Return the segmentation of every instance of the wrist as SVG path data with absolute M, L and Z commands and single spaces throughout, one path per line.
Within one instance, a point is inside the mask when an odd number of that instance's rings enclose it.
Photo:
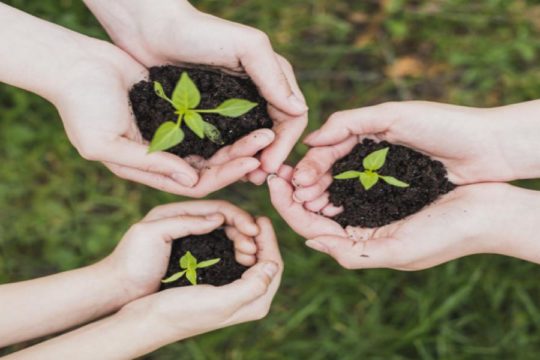
M 540 243 L 538 233 L 538 217 L 540 213 L 540 192 L 529 190 L 506 184 L 481 184 L 476 186 L 490 189 L 484 198 L 484 210 L 476 216 L 471 216 L 475 222 L 484 224 L 480 242 L 484 253 L 491 253 L 510 256 L 533 262 L 540 263 Z
M 151 0 L 83 0 L 86 5 L 96 17 L 116 45 L 146 65 L 154 60 L 149 54 L 156 52 L 150 44 L 163 40 L 168 41 L 164 37 L 170 35 L 162 29 L 168 29 L 167 22 L 172 20 L 176 24 L 190 18 L 196 9 L 186 0 L 163 0 L 158 2 Z M 172 16 L 164 16 L 165 13 Z
M 513 180 L 535 178 L 540 177 L 540 134 L 540 122 L 537 115 L 540 108 L 540 101 L 533 101 L 531 102 L 518 104 L 486 110 L 491 126 L 494 131 L 494 135 L 501 149 L 500 160 L 501 167 L 508 168 L 509 172 L 503 180 L 509 181 Z

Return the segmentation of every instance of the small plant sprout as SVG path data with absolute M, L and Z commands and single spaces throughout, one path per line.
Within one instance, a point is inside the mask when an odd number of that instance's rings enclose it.
M 198 263 L 196 258 L 192 255 L 190 251 L 187 251 L 185 255 L 180 258 L 179 265 L 182 270 L 161 281 L 163 283 L 169 283 L 177 280 L 181 278 L 185 275 L 189 282 L 193 285 L 197 285 L 197 269 L 206 268 L 214 265 L 222 259 L 218 258 L 199 262 Z
M 385 163 L 389 148 L 387 147 L 368 154 L 363 160 L 364 171 L 361 172 L 352 170 L 343 172 L 333 177 L 336 179 L 341 180 L 358 178 L 365 190 L 369 190 L 381 179 L 390 185 L 404 188 L 410 185 L 393 177 L 381 175 L 377 172 Z
M 206 113 L 214 113 L 233 118 L 243 115 L 255 107 L 257 103 L 242 99 L 230 99 L 226 100 L 214 109 L 196 109 L 201 100 L 201 95 L 198 88 L 189 76 L 187 72 L 183 72 L 173 91 L 171 98 L 167 97 L 164 91 L 162 84 L 156 81 L 154 83 L 154 90 L 157 96 L 170 103 L 175 110 L 175 114 L 178 116 L 176 122 L 172 121 L 166 121 L 157 129 L 149 146 L 149 153 L 168 149 L 181 143 L 184 139 L 185 135 L 181 127 L 183 121 L 185 121 L 186 126 L 201 139 L 207 138 L 218 145 L 224 144 L 219 130 L 213 125 L 205 121 L 201 114 Z

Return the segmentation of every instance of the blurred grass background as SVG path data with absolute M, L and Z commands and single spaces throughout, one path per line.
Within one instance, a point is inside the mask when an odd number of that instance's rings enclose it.
M 346 271 L 330 259 L 305 248 L 302 239 L 293 233 L 270 207 L 266 189 L 240 183 L 213 196 L 231 201 L 254 213 L 271 215 L 279 235 L 286 264 L 284 282 L 268 319 L 215 332 L 163 348 L 145 358 L 152 359 L 417 359 L 534 359 L 540 352 L 540 266 L 500 256 L 474 256 L 421 272 L 408 273 L 386 270 Z M 193 2 L 200 10 L 257 27 L 270 34 L 276 49 L 292 61 L 311 109 L 309 129 L 315 129 L 335 110 L 363 106 L 390 100 L 422 99 L 474 106 L 493 106 L 540 98 L 540 6 L 537 1 L 467 0 L 387 0 L 375 1 L 317 0 L 202 0 Z M 108 254 L 131 223 L 155 205 L 178 200 L 179 198 L 117 179 L 99 164 L 84 161 L 69 144 L 55 109 L 41 98 L 0 84 L 0 283 L 29 279 L 86 265 Z M 106 38 L 96 21 L 79 0 L 6 1 L 7 4 L 88 35 Z M 540 189 L 540 182 L 533 180 L 522 184 Z M 298 146 L 293 161 L 306 150 Z

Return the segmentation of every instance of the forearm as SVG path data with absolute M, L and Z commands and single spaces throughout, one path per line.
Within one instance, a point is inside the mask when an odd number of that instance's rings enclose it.
M 509 185 L 505 185 L 505 193 L 497 201 L 493 199 L 489 206 L 489 210 L 492 214 L 488 232 L 484 238 L 485 246 L 490 252 L 514 257 L 540 264 L 540 191 L 535 191 L 524 189 Z
M 509 168 L 513 169 L 513 179 L 523 179 L 540 177 L 540 100 L 536 100 L 487 110 L 488 115 L 495 128 L 495 133 L 501 148 L 501 152 L 503 157 L 500 161 L 505 162 Z
M 61 82 L 65 75 L 67 70 L 72 68 L 79 62 L 89 57 L 87 43 L 98 41 L 37 18 L 4 4 L 0 3 L 0 63 L 0 81 L 22 88 L 35 93 L 52 101 L 63 91 Z
M 102 262 L 87 267 L 37 279 L 0 286 L 0 347 L 54 333 L 105 315 L 116 310 L 137 296 L 126 289 L 121 281 Z
M 10 355 L 5 358 L 10 360 L 21 359 L 37 359 L 41 360 L 72 359 L 84 360 L 103 359 L 131 359 L 140 357 L 172 342 L 180 340 L 171 336 L 171 332 L 163 328 L 162 324 L 154 319 L 149 308 L 146 312 L 131 311 L 128 307 L 111 316 L 60 336 Z

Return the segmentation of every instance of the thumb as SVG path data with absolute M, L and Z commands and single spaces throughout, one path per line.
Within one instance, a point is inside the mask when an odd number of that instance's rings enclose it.
M 256 84 L 262 96 L 272 105 L 286 113 L 291 115 L 298 116 L 307 112 L 308 108 L 304 100 L 294 93 L 290 84 L 286 76 L 266 34 L 262 32 L 255 31 L 255 41 L 247 43 L 251 44 L 239 55 L 241 64 L 246 72 Z
M 264 261 L 258 263 L 250 268 L 243 274 L 242 278 L 228 285 L 221 287 L 222 291 L 227 291 L 226 297 L 230 300 L 232 305 L 237 309 L 252 302 L 266 294 L 272 281 L 278 272 L 279 270 L 278 265 L 271 261 Z

